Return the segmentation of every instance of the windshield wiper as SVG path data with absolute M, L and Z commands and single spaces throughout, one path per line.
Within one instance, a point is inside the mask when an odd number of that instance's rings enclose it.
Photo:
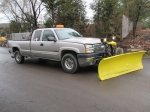
M 62 40 L 71 39 L 69 38 L 70 37 L 61 39 Z

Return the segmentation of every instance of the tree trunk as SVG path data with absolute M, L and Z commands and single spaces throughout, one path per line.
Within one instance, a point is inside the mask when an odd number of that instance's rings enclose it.
M 136 32 L 137 24 L 139 20 L 140 12 L 141 14 L 141 8 L 143 7 L 139 6 L 138 8 L 137 15 L 135 22 L 133 24 L 133 36 L 135 37 L 136 36 Z
M 138 25 L 133 25 L 133 35 L 135 38 L 136 34 L 136 26 Z
M 53 27 L 54 23 L 54 7 L 52 5 L 52 26 L 50 27 Z

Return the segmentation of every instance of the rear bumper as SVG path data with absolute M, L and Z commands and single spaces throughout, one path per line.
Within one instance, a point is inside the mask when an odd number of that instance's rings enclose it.
M 84 67 L 94 65 L 98 65 L 99 61 L 104 57 L 104 53 L 92 53 L 88 54 L 77 54 L 78 62 L 81 67 Z

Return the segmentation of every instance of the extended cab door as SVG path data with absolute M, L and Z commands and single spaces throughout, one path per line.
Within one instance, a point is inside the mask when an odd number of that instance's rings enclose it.
M 59 59 L 58 50 L 59 52 L 58 48 L 58 44 L 57 41 L 51 40 L 51 41 L 47 38 L 52 37 L 56 40 L 56 38 L 52 30 L 48 29 L 44 30 L 43 33 L 42 38 L 40 44 L 41 45 L 40 49 L 41 53 L 40 57 L 48 59 L 57 60 Z
M 30 44 L 31 48 L 31 56 L 36 57 L 40 57 L 41 55 L 41 50 L 40 52 L 41 44 L 41 38 L 42 30 L 36 30 L 33 34 L 33 36 L 31 42 L 31 46 Z

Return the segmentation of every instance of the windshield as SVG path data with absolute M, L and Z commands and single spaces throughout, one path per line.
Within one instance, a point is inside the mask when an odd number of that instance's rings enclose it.
M 76 31 L 72 29 L 55 29 L 55 31 L 57 35 L 60 40 L 68 39 L 74 37 L 78 37 L 76 38 L 81 37 L 83 36 L 81 35 Z

